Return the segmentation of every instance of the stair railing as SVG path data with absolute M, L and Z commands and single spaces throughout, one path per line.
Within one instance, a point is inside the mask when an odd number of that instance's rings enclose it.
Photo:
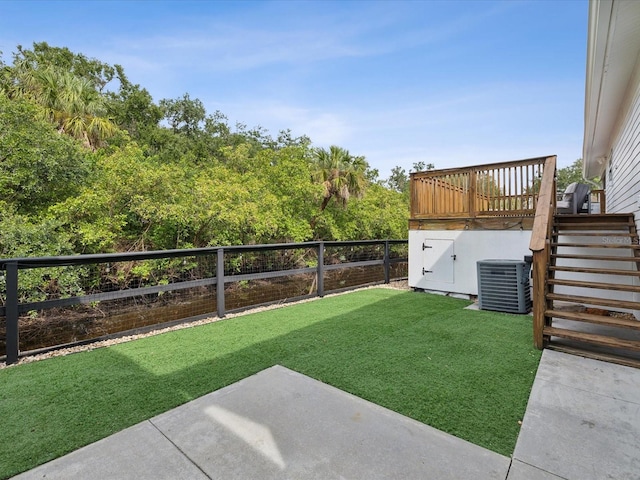
M 551 252 L 550 248 L 553 220 L 556 207 L 556 156 L 546 157 L 540 188 L 530 244 L 530 249 L 533 254 L 533 318 L 534 344 L 536 348 L 540 349 L 544 348 L 544 339 L 543 330 L 547 320 L 545 313 L 547 309 L 547 302 L 546 295 L 548 288 L 547 282 L 548 268 Z

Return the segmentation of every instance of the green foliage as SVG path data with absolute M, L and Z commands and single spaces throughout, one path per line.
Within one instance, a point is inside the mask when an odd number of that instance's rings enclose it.
M 166 285 L 178 279 L 188 276 L 190 271 L 198 265 L 193 259 L 184 258 L 168 258 L 118 262 L 114 264 L 104 264 L 94 267 L 93 275 L 89 278 L 96 279 L 91 287 L 99 291 L 104 290 L 106 284 L 115 289 L 136 288 L 152 285 Z M 162 296 L 162 291 L 157 294 Z
M 124 82 L 121 86 L 120 90 L 116 93 L 109 94 L 107 103 L 109 112 L 115 123 L 127 131 L 133 140 L 145 142 L 150 137 L 151 133 L 158 128 L 158 125 L 163 116 L 162 109 L 153 103 L 153 99 L 147 90 L 137 85 L 133 85 L 128 82 Z
M 409 177 L 404 169 L 399 166 L 397 166 L 392 169 L 391 174 L 386 181 L 386 185 L 391 189 L 398 192 L 404 193 L 409 191 L 410 182 L 409 181 Z
M 435 165 L 432 163 L 426 163 L 423 161 L 417 161 L 419 162 L 414 162 L 411 171 L 416 172 L 426 171 L 435 169 Z
M 320 208 L 322 212 L 333 198 L 345 207 L 351 196 L 359 198 L 363 195 L 366 185 L 366 173 L 368 165 L 364 158 L 352 156 L 346 149 L 333 145 L 328 149 L 315 149 L 313 160 L 313 179 L 323 187 L 323 201 Z
M 75 193 L 88 174 L 91 162 L 91 154 L 82 151 L 77 143 L 66 137 L 61 137 L 48 122 L 38 119 L 38 107 L 25 100 L 11 100 L 0 93 L 0 198 L 19 212 L 26 213 L 35 213 Z
M 368 190 L 367 195 L 357 203 L 357 209 L 354 213 L 356 218 L 356 235 L 351 239 L 355 240 L 363 238 L 370 239 L 408 239 L 408 228 L 409 206 L 406 196 L 398 192 L 391 191 L 379 185 L 371 185 Z
M 561 168 L 557 170 L 557 192 L 563 192 L 567 186 L 575 182 L 582 183 L 586 182 L 583 178 L 583 159 L 577 159 L 574 163 L 567 167 Z M 592 179 L 597 183 L 601 180 L 598 178 Z
M 122 69 L 118 65 L 112 66 L 95 59 L 89 58 L 82 54 L 73 53 L 67 47 L 50 47 L 47 42 L 33 43 L 32 50 L 26 49 L 18 44 L 17 51 L 13 56 L 13 63 L 17 71 L 33 71 L 53 67 L 70 73 L 75 76 L 88 80 L 97 90 L 102 91 L 108 83 L 112 81 L 116 75 Z
M 175 248 L 182 245 L 179 237 L 181 233 L 180 227 L 188 220 L 187 207 L 182 200 L 191 186 L 183 181 L 185 172 L 176 164 L 160 164 L 152 158 L 146 158 L 139 147 L 132 143 L 98 159 L 92 177 L 79 194 L 52 208 L 53 213 L 63 219 L 77 241 L 77 249 L 82 252 L 102 252 L 134 250 L 145 250 L 156 245 L 160 248 Z M 167 239 L 168 235 L 176 234 L 175 238 Z
M 5 205 L 0 210 L 0 257 L 5 258 L 16 258 L 69 255 L 74 253 L 71 240 L 58 221 L 50 219 L 35 221 L 28 217 L 17 213 Z M 85 272 L 84 267 L 58 267 L 54 268 L 40 268 L 21 271 L 18 286 L 19 302 L 42 301 L 53 295 L 60 296 L 68 296 L 81 294 L 82 279 Z M 5 279 L 3 275 L 0 279 L 0 301 L 4 306 L 6 287 Z
M 18 52 L 14 56 L 12 68 L 3 68 L 0 78 L 0 91 L 12 99 L 26 99 L 40 106 L 42 115 L 56 126 L 60 132 L 84 141 L 86 146 L 94 149 L 102 145 L 105 140 L 118 132 L 116 125 L 107 117 L 106 98 L 100 93 L 104 87 L 115 76 L 116 68 L 84 56 L 74 54 L 65 48 L 51 47 L 43 42 L 34 44 L 34 50 L 26 50 L 18 45 Z
M 302 241 L 311 236 L 309 221 L 314 210 L 317 187 L 311 183 L 308 166 L 299 156 L 300 147 L 290 147 L 277 151 L 264 151 L 254 158 L 247 156 L 247 146 L 228 147 L 223 154 L 228 163 L 201 166 L 160 162 L 155 157 L 146 157 L 139 147 L 131 144 L 97 160 L 92 181 L 77 195 L 54 207 L 52 211 L 65 221 L 77 240 L 79 251 L 89 252 L 198 247 L 213 245 L 264 243 L 276 241 Z
M 299 242 L 308 240 L 314 236 L 309 222 L 317 211 L 318 200 L 321 194 L 321 187 L 312 182 L 310 165 L 308 160 L 309 148 L 303 145 L 291 145 L 274 150 L 268 149 L 262 150 L 258 155 L 261 166 L 259 170 L 264 187 L 270 191 L 277 203 L 276 221 L 277 230 L 271 241 L 282 242 Z
M 336 205 L 331 205 L 317 217 L 316 231 L 321 238 L 334 238 L 344 240 L 375 239 L 387 238 L 404 239 L 408 236 L 407 220 L 409 215 L 409 207 L 405 195 L 387 189 L 380 185 L 375 184 L 369 186 L 366 194 L 363 198 L 350 202 L 346 209 Z
M 181 99 L 171 100 L 165 99 L 161 100 L 159 105 L 163 112 L 165 118 L 174 132 L 183 134 L 188 137 L 195 135 L 200 129 L 201 124 L 205 121 L 206 111 L 201 101 L 197 99 L 192 100 L 187 93 Z
M 202 102 L 186 94 L 176 99 L 162 99 L 156 104 L 146 89 L 130 82 L 121 66 L 109 64 L 42 42 L 29 49 L 18 46 L 11 65 L 0 60 L 0 193 L 7 215 L 22 216 L 25 242 L 38 242 L 29 226 L 47 225 L 48 248 L 25 250 L 24 255 L 37 255 L 43 252 L 95 253 L 121 251 L 199 247 L 212 245 L 297 242 L 315 239 L 335 240 L 390 237 L 405 238 L 409 199 L 378 180 L 378 171 L 370 169 L 364 157 L 353 156 L 345 149 L 334 145 L 328 150 L 313 148 L 307 136 L 294 137 L 288 129 L 280 132 L 275 140 L 261 127 L 248 128 L 240 123 L 231 128 L 222 112 L 207 113 Z M 138 268 L 133 273 L 143 280 L 149 273 Z M 20 230 L 20 221 L 11 227 Z

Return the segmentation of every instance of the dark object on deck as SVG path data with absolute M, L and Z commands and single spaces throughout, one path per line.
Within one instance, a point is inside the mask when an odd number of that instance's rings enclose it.
M 561 200 L 557 201 L 557 214 L 566 214 L 589 213 L 590 201 L 589 203 L 590 189 L 589 185 L 574 182 L 567 187 L 562 196 Z M 585 203 L 587 204 L 585 209 Z

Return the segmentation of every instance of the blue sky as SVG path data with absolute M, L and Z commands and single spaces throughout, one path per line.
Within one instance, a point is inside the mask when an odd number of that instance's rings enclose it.
M 234 123 L 265 127 L 274 137 L 282 129 L 309 136 L 315 146 L 341 145 L 355 155 L 363 155 L 384 179 L 397 164 L 408 171 L 417 160 L 444 168 L 557 154 L 560 168 L 581 157 L 582 144 L 588 1 L 582 0 L 485 1 L 479 0 L 454 1 L 193 1 L 171 2 L 133 1 L 0 1 L 0 50 L 8 63 L 18 43 L 26 47 L 40 41 L 123 66 L 130 80 L 148 89 L 155 101 L 189 95 L 202 101 L 210 114 L 219 109 Z

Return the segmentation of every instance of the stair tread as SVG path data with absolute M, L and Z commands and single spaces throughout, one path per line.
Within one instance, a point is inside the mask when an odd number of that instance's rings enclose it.
M 640 321 L 636 320 L 632 320 L 625 318 L 614 317 L 592 314 L 584 312 L 558 311 L 559 310 L 549 310 L 545 312 L 545 316 L 557 318 L 563 318 L 569 320 L 596 324 L 601 325 L 625 328 L 640 330 Z
M 603 236 L 603 232 L 591 232 L 587 231 L 583 232 L 575 232 L 563 232 L 558 235 L 563 236 L 596 236 L 600 237 Z M 606 234 L 608 236 L 626 238 L 637 238 L 638 236 L 637 234 L 616 232 L 610 232 Z
M 607 353 L 596 352 L 591 350 L 563 345 L 552 342 L 547 345 L 547 348 L 561 352 L 586 357 L 584 358 L 589 358 L 627 366 L 636 368 L 640 368 L 640 359 Z
M 549 266 L 549 270 L 561 272 L 565 272 L 586 273 L 595 274 L 618 275 L 636 276 L 640 277 L 640 271 L 634 270 L 612 269 L 600 268 L 578 267 L 573 267 L 552 265 Z
M 556 225 L 556 232 L 561 235 L 570 232 L 588 231 L 593 232 L 601 231 L 602 233 L 623 232 L 629 232 L 629 225 L 602 225 L 596 228 L 586 225 L 576 225 L 570 226 L 568 225 L 563 228 L 557 228 L 561 226 Z
M 591 282 L 578 280 L 560 279 L 554 278 L 552 279 L 548 279 L 549 284 L 564 286 L 568 286 L 599 289 L 623 291 L 640 293 L 640 286 L 630 285 L 615 284 L 600 282 Z
M 633 214 L 594 214 L 584 215 L 586 214 L 568 215 L 563 214 L 559 215 L 555 215 L 552 223 L 561 225 L 572 224 L 587 224 L 591 225 L 614 224 L 626 225 L 634 221 L 634 217 Z
M 552 258 L 561 259 L 576 259 L 608 261 L 623 261 L 640 262 L 640 258 L 632 256 L 608 256 L 596 255 L 574 254 L 564 254 L 552 253 L 551 256 Z
M 582 243 L 560 242 L 552 242 L 551 245 L 553 247 L 565 247 L 588 248 L 603 248 L 607 249 L 611 248 L 618 249 L 623 249 L 640 250 L 640 245 L 635 244 L 619 243 L 604 243 L 600 244 L 592 243 Z
M 547 294 L 547 299 L 553 300 L 564 301 L 573 303 L 597 305 L 625 309 L 640 310 L 640 302 L 622 300 L 598 298 L 599 297 L 590 297 L 575 295 L 571 295 L 552 293 Z
M 552 336 L 609 347 L 640 351 L 640 341 L 629 340 L 620 338 L 596 334 L 565 329 L 547 326 L 543 327 L 543 335 L 547 335 Z
M 633 213 L 604 213 L 582 214 L 561 214 L 554 217 L 557 219 L 573 219 L 577 218 L 582 219 L 595 219 L 618 218 L 626 218 L 633 217 Z
M 567 230 L 565 231 L 578 230 L 604 231 L 608 230 L 617 231 L 629 231 L 633 226 L 630 222 L 626 221 L 624 222 L 608 222 L 588 223 L 580 222 L 572 223 L 566 222 L 562 223 L 554 222 L 553 227 L 557 230 Z
M 594 228 L 598 228 L 604 225 L 609 225 L 617 227 L 625 227 L 629 225 L 633 222 L 633 219 L 627 218 L 614 218 L 606 217 L 597 219 L 581 218 L 574 217 L 565 219 L 558 219 L 558 216 L 554 220 L 553 224 L 561 227 L 574 226 L 593 226 Z

